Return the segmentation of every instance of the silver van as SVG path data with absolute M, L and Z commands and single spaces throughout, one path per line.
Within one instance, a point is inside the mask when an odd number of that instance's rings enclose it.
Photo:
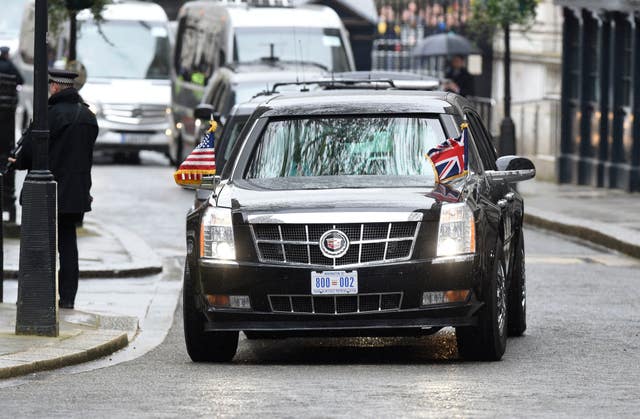
M 300 67 L 300 79 L 304 79 L 305 67 L 314 66 L 316 71 L 335 72 L 353 71 L 355 67 L 347 32 L 337 13 L 329 7 L 314 5 L 295 7 L 286 6 L 287 2 L 250 0 L 246 1 L 215 1 L 205 0 L 186 2 L 180 10 L 172 66 L 172 106 L 174 142 L 178 147 L 196 131 L 193 110 L 202 100 L 210 78 L 218 68 L 226 65 L 249 64 L 281 64 Z
M 120 160 L 127 162 L 137 162 L 139 150 L 153 150 L 168 154 L 169 141 L 172 136 L 170 125 L 170 99 L 171 95 L 170 76 L 170 42 L 167 17 L 163 9 L 155 3 L 136 1 L 125 1 L 108 5 L 103 12 L 104 21 L 97 25 L 88 9 L 78 14 L 77 59 L 86 67 L 87 79 L 80 93 L 97 117 L 100 129 L 95 149 L 116 153 Z M 32 115 L 33 45 L 33 6 L 26 11 L 21 33 L 19 63 L 27 81 L 21 95 L 21 105 L 24 117 L 28 118 Z M 58 38 L 53 41 L 49 54 L 50 66 L 64 67 L 68 46 L 68 27 L 62 30 Z

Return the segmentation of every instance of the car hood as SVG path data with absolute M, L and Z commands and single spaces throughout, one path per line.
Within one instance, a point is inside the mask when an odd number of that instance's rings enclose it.
M 239 182 L 235 184 L 227 184 L 218 195 L 217 206 L 231 207 L 234 213 L 240 213 L 245 221 L 251 216 L 287 213 L 309 213 L 346 212 L 353 213 L 372 212 L 403 213 L 418 212 L 423 214 L 424 219 L 438 219 L 441 202 L 458 202 L 461 198 L 460 193 L 443 185 L 434 185 L 422 187 L 339 188 L 292 190 L 257 188 L 247 182 Z
M 169 80 L 139 80 L 115 79 L 111 80 L 103 79 L 89 79 L 79 92 L 87 103 L 102 104 L 156 104 L 169 106 L 171 99 L 171 89 Z

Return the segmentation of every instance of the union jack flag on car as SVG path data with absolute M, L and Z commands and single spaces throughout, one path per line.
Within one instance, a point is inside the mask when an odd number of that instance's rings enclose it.
M 215 121 L 211 121 L 211 126 L 204 136 L 202 140 L 198 145 L 182 163 L 174 174 L 174 180 L 179 185 L 197 185 L 201 184 L 203 176 L 210 176 L 216 174 L 214 139 L 214 133 L 216 129 L 216 125 Z
M 462 132 L 458 138 L 450 138 L 439 144 L 427 152 L 427 157 L 431 159 L 437 171 L 439 182 L 447 182 L 461 177 L 466 175 L 468 170 L 467 130 L 467 125 L 466 123 L 461 126 Z

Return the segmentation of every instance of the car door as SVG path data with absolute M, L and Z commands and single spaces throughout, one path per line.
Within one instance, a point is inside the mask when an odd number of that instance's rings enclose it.
M 506 183 L 491 182 L 487 180 L 490 192 L 492 203 L 500 207 L 502 216 L 504 256 L 505 255 L 507 274 L 508 275 L 511 264 L 514 233 L 514 223 L 513 216 L 514 212 L 515 194 Z M 472 110 L 468 110 L 467 115 L 476 145 L 485 169 L 490 170 L 497 170 L 496 162 L 497 158 L 497 154 L 491 140 L 491 136 L 478 115 Z

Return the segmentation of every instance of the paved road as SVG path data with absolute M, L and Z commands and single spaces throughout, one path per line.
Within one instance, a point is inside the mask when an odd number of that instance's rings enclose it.
M 496 363 L 471 363 L 458 361 L 453 333 L 446 330 L 432 337 L 389 339 L 293 339 L 274 341 L 249 341 L 242 338 L 234 363 L 223 365 L 195 365 L 188 359 L 182 339 L 181 308 L 176 311 L 174 323 L 164 343 L 143 357 L 111 367 L 80 373 L 72 369 L 33 376 L 0 390 L 0 417 L 93 417 L 260 416 L 310 417 L 455 416 L 640 416 L 640 317 L 639 262 L 598 248 L 592 248 L 540 230 L 527 230 L 529 328 L 524 338 L 510 339 L 503 361 Z M 164 256 L 168 266 L 180 259 L 184 210 L 190 195 L 169 185 L 170 169 L 148 161 L 141 167 L 99 166 L 96 171 L 96 215 L 125 224 L 134 219 L 132 227 Z M 179 274 L 179 266 L 166 272 L 172 279 Z M 109 203 L 101 203 L 100 191 Z M 96 368 L 106 365 L 99 362 L 92 365 Z

